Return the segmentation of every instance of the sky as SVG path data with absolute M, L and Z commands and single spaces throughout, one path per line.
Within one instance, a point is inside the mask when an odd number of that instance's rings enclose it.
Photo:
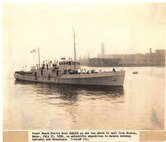
M 68 58 L 73 56 L 73 33 L 72 28 L 76 29 L 75 30 L 76 42 L 77 58 L 87 56 L 88 54 L 92 57 L 96 57 L 101 51 L 101 42 L 103 42 L 105 46 L 105 54 L 121 54 L 144 53 L 148 53 L 150 47 L 154 53 L 156 49 L 166 49 L 166 4 L 162 3 L 103 3 L 73 3 L 75 4 L 67 3 L 28 3 L 5 3 L 3 6 L 3 42 L 4 64 L 9 70 L 9 66 L 12 71 L 22 69 L 23 65 L 31 66 L 38 63 L 37 53 L 30 54 L 30 51 L 34 49 L 40 48 L 41 61 L 48 59 L 52 60 L 64 57 Z

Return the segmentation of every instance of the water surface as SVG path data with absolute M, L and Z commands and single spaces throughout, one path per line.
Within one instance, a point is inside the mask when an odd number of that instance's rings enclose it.
M 164 76 L 165 68 L 159 67 L 138 67 L 133 68 L 122 68 L 126 70 L 125 82 L 123 87 L 80 86 L 76 85 L 62 85 L 34 83 L 30 83 L 19 81 L 15 81 L 13 77 L 4 79 L 4 129 L 44 129 L 64 130 L 65 129 L 107 129 L 111 130 L 118 129 L 147 130 L 160 130 L 164 129 L 164 102 L 165 98 L 164 91 L 164 82 L 165 78 Z M 136 69 L 139 74 L 132 74 Z M 109 70 L 112 68 L 102 68 L 102 70 Z

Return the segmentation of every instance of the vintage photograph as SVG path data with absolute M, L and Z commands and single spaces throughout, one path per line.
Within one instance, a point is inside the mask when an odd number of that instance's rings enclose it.
M 63 3 L 3 3 L 3 91 L 3 130 L 164 130 L 165 86 L 165 75 L 166 23 L 166 3 Z

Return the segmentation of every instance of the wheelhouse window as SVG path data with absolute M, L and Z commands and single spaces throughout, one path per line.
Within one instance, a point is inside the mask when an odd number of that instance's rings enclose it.
M 78 62 L 74 62 L 70 61 L 68 62 L 60 62 L 59 65 L 80 65 L 80 63 Z

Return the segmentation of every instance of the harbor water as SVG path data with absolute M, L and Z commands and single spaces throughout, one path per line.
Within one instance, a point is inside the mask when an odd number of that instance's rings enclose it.
M 4 77 L 3 110 L 3 130 L 32 130 L 36 129 L 59 130 L 98 130 L 130 130 L 163 130 L 164 126 L 165 88 L 165 67 L 128 67 L 123 68 L 126 72 L 124 87 L 119 87 L 85 86 L 52 84 L 32 83 L 15 81 L 14 77 Z M 99 69 L 106 70 L 112 70 L 112 68 L 106 67 Z M 133 74 L 134 71 L 138 71 L 138 74 Z M 96 70 L 100 68 L 92 68 Z

